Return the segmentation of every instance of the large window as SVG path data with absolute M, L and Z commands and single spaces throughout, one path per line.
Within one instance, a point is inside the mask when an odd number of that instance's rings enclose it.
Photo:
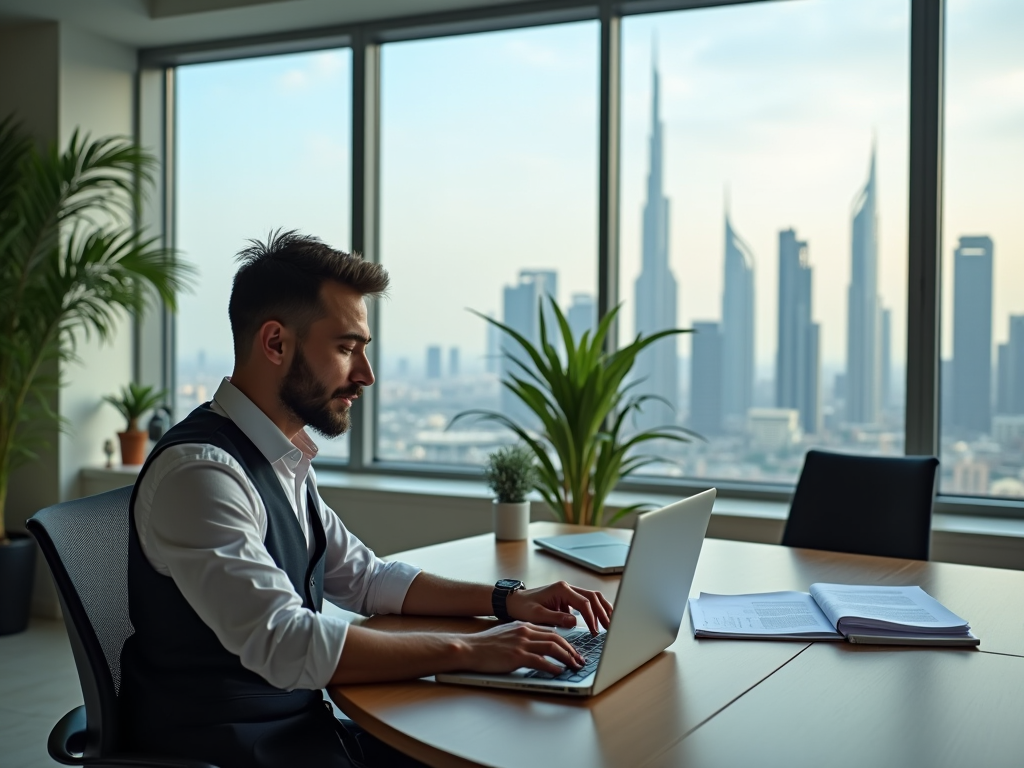
M 184 299 L 177 321 L 177 416 L 210 394 L 232 363 L 226 309 L 234 253 L 274 227 L 301 229 L 348 249 L 352 214 L 360 215 L 367 248 L 392 274 L 392 290 L 375 315 L 376 398 L 354 423 L 354 468 L 439 473 L 466 472 L 514 436 L 489 422 L 451 421 L 460 410 L 487 408 L 526 422 L 530 418 L 499 383 L 512 369 L 501 353 L 510 343 L 475 312 L 505 322 L 536 341 L 538 305 L 550 294 L 578 333 L 594 324 L 601 298 L 620 302 L 619 341 L 672 326 L 695 330 L 649 352 L 637 365 L 638 391 L 656 395 L 634 424 L 686 426 L 705 439 L 656 447 L 666 460 L 644 468 L 656 486 L 694 478 L 777 498 L 796 480 L 808 448 L 882 455 L 939 450 L 942 494 L 981 497 L 1005 511 L 1019 512 L 1024 482 L 1024 232 L 1017 220 L 1024 201 L 1024 6 L 1015 0 L 804 0 L 670 5 L 618 4 L 622 17 L 602 28 L 595 5 L 571 1 L 529 13 L 520 29 L 501 5 L 419 18 L 411 29 L 402 19 L 352 27 L 350 49 L 177 67 L 176 80 L 176 245 L 201 271 L 200 291 Z M 351 147 L 364 151 L 359 188 L 379 198 L 351 200 Z M 322 457 L 346 458 L 348 437 L 324 445 Z M 352 97 L 353 54 L 365 81 Z M 930 410 L 936 380 L 941 392 L 938 423 Z M 935 329 L 932 298 L 940 293 L 941 328 Z M 932 242 L 941 221 L 941 254 Z
M 802 0 L 629 17 L 623 21 L 623 128 L 621 260 L 622 338 L 674 326 L 694 329 L 695 333 L 656 345 L 637 365 L 642 387 L 671 404 L 648 407 L 640 425 L 681 424 L 701 434 L 707 441 L 661 449 L 674 462 L 655 466 L 654 471 L 677 476 L 792 483 L 800 472 L 804 452 L 811 447 L 876 454 L 902 454 L 905 373 L 909 80 L 909 2 L 898 0 Z
M 515 439 L 491 424 L 467 421 L 446 432 L 452 417 L 462 409 L 483 408 L 524 416 L 500 389 L 502 336 L 468 309 L 492 316 L 535 339 L 538 302 L 549 294 L 585 326 L 594 320 L 596 282 L 596 179 L 599 28 L 595 21 L 574 24 L 384 45 L 381 54 L 381 259 L 392 275 L 391 299 L 381 305 L 378 455 L 383 460 L 454 464 L 483 462 L 489 450 Z
M 941 491 L 954 494 L 1024 497 L 1024 227 L 1020 224 L 1024 198 L 1024 5 L 1014 0 L 949 0 L 947 23 L 944 215 L 943 220 L 943 344 L 941 420 Z
M 227 307 L 236 254 L 252 239 L 265 240 L 271 229 L 299 230 L 347 251 L 350 237 L 351 53 L 348 49 L 179 67 L 177 71 L 176 116 L 176 245 L 186 259 L 199 269 L 198 289 L 182 298 L 176 325 L 176 416 L 180 419 L 198 404 L 210 398 L 223 377 L 231 374 L 233 355 Z M 332 441 L 318 438 L 322 456 L 345 458 L 348 452 L 348 437 Z

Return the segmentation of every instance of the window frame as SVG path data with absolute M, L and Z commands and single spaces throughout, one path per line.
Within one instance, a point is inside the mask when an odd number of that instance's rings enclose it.
M 619 300 L 619 198 L 621 86 L 621 21 L 626 16 L 780 0 L 537 0 L 502 5 L 427 14 L 272 35 L 139 50 L 137 133 L 142 143 L 156 150 L 163 169 L 163 184 L 138 218 L 153 232 L 160 233 L 166 246 L 174 246 L 174 69 L 179 65 L 348 47 L 353 51 L 351 246 L 370 260 L 379 261 L 380 97 L 380 46 L 387 43 L 595 20 L 600 23 L 598 181 L 598 315 L 603 317 Z M 939 455 L 940 396 L 942 165 L 944 104 L 945 0 L 904 0 L 910 3 L 908 270 L 905 455 Z M 379 461 L 375 453 L 379 401 L 371 387 L 353 408 L 349 460 L 326 459 L 316 462 L 322 468 L 364 474 L 382 474 L 441 479 L 479 479 L 479 470 L 471 467 Z M 135 323 L 135 378 L 168 389 L 174 399 L 174 316 L 165 310 Z M 938 495 L 936 513 L 1024 518 L 1024 502 L 996 498 Z M 618 486 L 624 491 L 681 495 L 709 487 L 704 479 L 632 478 Z M 718 482 L 721 495 L 783 503 L 791 499 L 794 485 Z M 379 317 L 371 305 L 369 319 L 372 334 L 379 338 Z M 370 350 L 372 364 L 379 367 L 379 343 Z M 618 334 L 610 332 L 607 343 L 614 344 Z

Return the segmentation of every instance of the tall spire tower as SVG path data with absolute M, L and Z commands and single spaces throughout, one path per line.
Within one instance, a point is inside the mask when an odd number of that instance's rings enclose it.
M 732 431 L 742 431 L 746 423 L 747 413 L 753 402 L 754 370 L 754 325 L 755 311 L 754 260 L 752 251 L 732 227 L 727 196 L 725 222 L 724 283 L 722 310 L 722 409 L 727 427 Z
M 660 116 L 660 86 L 658 69 L 655 63 L 652 67 L 653 82 L 652 99 L 652 124 L 649 149 L 650 161 L 646 200 L 643 211 L 642 256 L 641 272 L 635 284 L 635 325 L 637 333 L 648 335 L 677 325 L 677 283 L 669 267 L 669 200 L 665 197 L 663 185 L 663 128 Z M 637 377 L 644 380 L 637 392 L 655 395 L 666 402 L 648 401 L 636 420 L 641 429 L 677 422 L 675 409 L 679 399 L 677 337 L 673 335 L 654 344 L 638 356 L 635 369 Z
M 878 294 L 876 173 L 875 148 L 873 143 L 867 182 L 855 201 L 853 209 L 851 253 L 851 278 L 848 291 L 847 362 L 846 375 L 847 387 L 846 418 L 849 423 L 872 424 L 878 422 L 880 413 L 882 378 L 880 332 L 880 306 Z

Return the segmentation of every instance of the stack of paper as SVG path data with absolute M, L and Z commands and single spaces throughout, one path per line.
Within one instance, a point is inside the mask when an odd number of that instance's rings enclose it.
M 695 637 L 747 639 L 847 640 L 858 643 L 950 645 L 977 646 L 980 642 L 971 632 L 967 622 L 947 609 L 917 586 L 861 586 L 819 583 L 811 585 L 810 592 L 781 592 L 729 596 L 702 593 L 699 599 L 689 599 L 690 613 Z

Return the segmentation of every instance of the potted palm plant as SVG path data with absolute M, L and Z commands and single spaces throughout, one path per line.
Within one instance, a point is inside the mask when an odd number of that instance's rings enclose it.
M 534 485 L 536 476 L 534 452 L 526 447 L 518 445 L 502 448 L 490 454 L 484 472 L 485 478 L 495 497 L 493 504 L 495 537 L 499 540 L 521 540 L 527 538 L 530 513 L 530 503 L 527 499 L 527 495 Z
M 138 428 L 138 423 L 143 414 L 156 407 L 163 401 L 167 394 L 165 390 L 154 391 L 154 387 L 132 383 L 123 388 L 118 396 L 104 396 L 104 401 L 114 406 L 128 422 L 125 431 L 118 433 L 121 448 L 122 464 L 127 466 L 140 465 L 144 462 L 146 444 L 149 433 Z
M 76 339 L 94 336 L 107 340 L 126 316 L 141 312 L 157 297 L 173 309 L 176 294 L 186 283 L 189 270 L 155 240 L 144 238 L 132 224 L 141 203 L 141 188 L 152 183 L 155 160 L 132 142 L 117 137 L 93 140 L 74 132 L 65 150 L 38 151 L 31 136 L 11 116 L 0 120 L 0 634 L 21 630 L 26 625 L 34 562 L 34 546 L 26 535 L 7 531 L 4 515 L 11 470 L 35 457 L 45 443 L 44 432 L 55 423 L 67 427 L 53 407 L 59 383 L 53 372 L 62 362 L 74 359 Z
M 560 521 L 595 526 L 612 523 L 625 515 L 646 506 L 641 504 L 626 506 L 606 520 L 605 508 L 608 495 L 620 480 L 642 467 L 664 459 L 641 451 L 644 446 L 654 440 L 685 442 L 698 435 L 674 424 L 628 434 L 628 418 L 656 396 L 635 393 L 642 381 L 628 381 L 638 353 L 669 335 L 687 333 L 689 329 L 668 329 L 646 336 L 639 334 L 633 342 L 611 353 L 605 351 L 605 341 L 619 308 L 614 309 L 603 318 L 592 336 L 588 329 L 576 340 L 563 314 L 552 297 L 548 297 L 565 350 L 564 361 L 548 332 L 543 305 L 538 309 L 540 337 L 536 345 L 514 329 L 490 317 L 474 311 L 481 318 L 499 328 L 518 345 L 520 354 L 504 351 L 516 370 L 502 382 L 539 420 L 540 430 L 531 429 L 506 415 L 488 410 L 475 409 L 458 413 L 449 426 L 468 416 L 496 422 L 510 429 L 533 453 L 537 462 L 536 489 Z

